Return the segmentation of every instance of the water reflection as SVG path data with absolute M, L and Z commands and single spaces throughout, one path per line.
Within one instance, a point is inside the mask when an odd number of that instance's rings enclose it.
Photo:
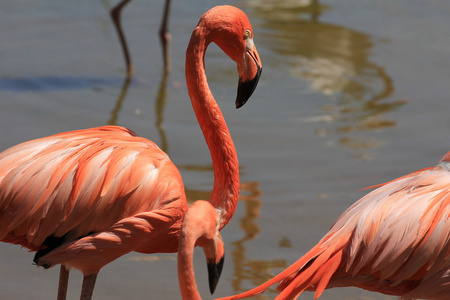
M 164 109 L 167 98 L 167 88 L 166 90 L 168 75 L 168 71 L 166 68 L 163 72 L 156 99 L 155 104 L 155 110 L 156 118 L 155 125 L 157 129 L 160 136 L 160 148 L 166 153 L 168 153 L 168 144 L 166 135 L 164 129 L 163 125 L 164 117 Z
M 103 88 L 105 86 L 109 86 L 114 87 L 120 85 L 121 80 L 116 78 L 106 78 L 84 77 L 62 76 L 44 76 L 42 77 L 6 77 L 0 78 L 0 90 L 15 92 L 26 92 L 49 91 L 71 90 L 82 89 L 90 89 L 94 90 Z
M 258 182 L 245 182 L 241 184 L 241 194 L 239 200 L 245 202 L 245 211 L 244 215 L 240 220 L 240 225 L 244 233 L 242 238 L 232 243 L 233 248 L 231 251 L 234 269 L 231 285 L 234 293 L 242 292 L 247 289 L 242 285 L 248 280 L 247 286 L 256 286 L 261 284 L 271 278 L 274 273 L 273 269 L 279 270 L 285 268 L 287 264 L 286 260 L 282 259 L 266 260 L 253 260 L 246 256 L 246 249 L 244 245 L 247 241 L 254 239 L 260 232 L 260 228 L 257 221 L 262 204 L 260 198 L 261 192 Z
M 260 27 L 265 31 L 262 42 L 280 57 L 286 60 L 291 75 L 306 81 L 313 92 L 320 92 L 329 99 L 329 103 L 320 107 L 323 114 L 308 118 L 307 121 L 319 122 L 327 125 L 316 131 L 318 136 L 338 136 L 338 142 L 341 146 L 360 151 L 360 157 L 364 159 L 371 159 L 364 150 L 380 146 L 384 142 L 361 136 L 358 132 L 370 130 L 386 129 L 396 125 L 396 121 L 387 118 L 386 114 L 405 104 L 406 100 L 395 100 L 389 99 L 394 90 L 393 81 L 385 69 L 370 60 L 370 54 L 373 44 L 369 35 L 337 24 L 332 24 L 319 21 L 320 17 L 327 11 L 333 8 L 321 4 L 317 1 L 247 1 L 248 5 L 254 10 L 254 15 L 261 19 Z
M 155 125 L 158 131 L 160 138 L 160 144 L 158 145 L 164 152 L 168 153 L 168 147 L 166 135 L 163 127 L 164 113 L 164 109 L 167 98 L 167 87 L 168 72 L 165 70 L 163 70 L 158 90 L 156 95 L 155 104 Z M 124 81 L 121 88 L 119 95 L 116 101 L 116 105 L 111 112 L 111 116 L 107 123 L 109 125 L 118 125 L 118 118 L 124 99 L 126 98 L 129 87 L 131 80 L 131 78 L 127 76 Z
M 117 100 L 116 99 L 116 104 L 114 108 L 111 113 L 111 117 L 106 124 L 111 125 L 117 125 L 117 121 L 119 113 L 122 107 L 122 104 L 127 94 L 129 85 L 130 83 L 130 77 L 126 77 L 123 83 Z
M 124 33 L 122 28 L 122 24 L 121 20 L 122 10 L 131 0 L 123 0 L 118 3 L 110 10 L 110 14 L 114 27 L 116 30 L 123 53 L 127 71 L 127 77 L 131 77 L 133 75 L 134 69 L 131 59 L 131 56 L 128 49 L 128 44 Z M 169 51 L 169 45 L 171 36 L 168 30 L 168 23 L 170 8 L 170 0 L 165 0 L 164 8 L 160 25 L 159 32 L 163 55 L 163 61 L 166 72 L 169 72 L 171 67 Z

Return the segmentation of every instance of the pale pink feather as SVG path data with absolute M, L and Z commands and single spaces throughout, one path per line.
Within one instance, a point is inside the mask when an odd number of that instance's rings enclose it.
M 342 214 L 318 244 L 291 266 L 267 282 L 249 291 L 233 296 L 220 299 L 241 299 L 259 294 L 277 282 L 279 294 L 275 299 L 296 299 L 304 290 L 315 291 L 315 298 L 319 297 L 326 288 L 352 286 L 378 292 L 407 298 L 448 299 L 450 292 L 450 176 L 447 166 L 448 162 L 443 159 L 437 167 L 420 170 L 381 185 L 355 203 Z

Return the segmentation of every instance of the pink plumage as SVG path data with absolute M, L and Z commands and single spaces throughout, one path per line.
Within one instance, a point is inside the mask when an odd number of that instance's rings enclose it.
M 277 283 L 279 294 L 275 299 L 296 299 L 303 291 L 315 291 L 315 299 L 319 298 L 326 288 L 353 286 L 380 293 L 399 296 L 405 299 L 415 298 L 443 300 L 448 299 L 450 294 L 450 162 L 448 153 L 436 167 L 417 171 L 381 185 L 355 203 L 342 214 L 318 244 L 292 265 L 265 283 L 249 291 L 233 296 L 220 299 L 240 299 L 260 294 L 270 286 Z

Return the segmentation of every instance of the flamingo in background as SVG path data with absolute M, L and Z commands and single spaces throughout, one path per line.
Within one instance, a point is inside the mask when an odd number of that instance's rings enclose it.
M 189 208 L 185 214 L 182 222 L 178 252 L 178 275 L 181 293 L 183 300 L 202 300 L 196 284 L 193 263 L 194 246 L 199 246 L 203 248 L 205 255 L 207 259 L 209 284 L 211 294 L 213 294 L 219 279 L 222 270 L 224 258 L 224 245 L 219 230 L 220 219 L 218 214 L 214 207 L 208 202 L 203 200 L 196 200 Z
M 398 296 L 404 299 L 416 298 L 442 300 L 449 299 L 450 287 L 450 151 L 442 158 L 437 166 L 420 170 L 383 184 L 355 203 L 340 216 L 324 238 L 306 254 L 289 267 L 265 283 L 246 292 L 234 296 L 222 298 L 220 300 L 240 299 L 261 294 L 270 286 L 278 282 L 279 295 L 275 299 L 295 299 L 304 291 L 315 291 L 315 299 L 319 298 L 326 288 L 353 286 L 380 293 Z
M 118 35 L 119 39 L 122 49 L 125 61 L 127 70 L 127 77 L 131 77 L 134 71 L 125 36 L 122 29 L 121 20 L 121 13 L 123 8 L 127 5 L 130 0 L 123 0 L 110 10 L 110 15 L 113 21 L 114 26 Z M 168 31 L 168 26 L 167 26 L 170 8 L 170 0 L 165 0 L 163 15 L 160 26 L 159 32 L 161 43 L 162 43 L 164 67 L 166 72 L 169 72 L 171 67 L 170 61 L 169 50 L 170 34 Z
M 60 283 L 58 289 L 58 299 L 65 299 L 69 272 L 70 268 L 78 269 L 84 274 L 81 299 L 91 299 L 97 275 L 102 267 L 130 251 L 145 253 L 177 252 L 181 221 L 187 208 L 186 196 L 180 173 L 169 157 L 152 142 L 137 135 L 129 129 L 116 126 L 104 126 L 96 128 L 62 133 L 22 143 L 0 153 L 0 241 L 17 244 L 36 252 L 34 262 L 45 269 L 61 263 Z M 211 154 L 215 177 L 210 202 L 219 212 L 219 231 L 229 222 L 235 210 L 239 194 L 239 178 L 238 161 L 234 145 L 222 114 L 209 89 L 205 72 L 204 56 L 209 43 L 214 42 L 238 65 L 239 81 L 236 107 L 243 106 L 255 89 L 261 72 L 261 62 L 253 42 L 253 35 L 250 23 L 244 12 L 232 6 L 218 6 L 205 13 L 194 30 L 186 52 L 186 81 L 192 104 Z

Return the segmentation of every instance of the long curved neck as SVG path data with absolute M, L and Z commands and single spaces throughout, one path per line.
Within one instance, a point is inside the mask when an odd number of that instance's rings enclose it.
M 236 207 L 239 194 L 239 169 L 238 160 L 233 142 L 226 124 L 220 109 L 215 100 L 209 88 L 205 72 L 204 59 L 205 52 L 208 45 L 211 41 L 207 35 L 205 29 L 201 27 L 197 27 L 193 33 L 186 52 L 186 76 L 187 86 L 192 105 L 209 149 L 211 155 L 214 172 L 214 185 L 211 196 L 210 202 L 215 208 L 219 210 L 221 220 L 220 229 L 226 225 L 233 215 Z
M 181 294 L 183 300 L 201 300 L 201 297 L 198 291 L 195 278 L 193 262 L 193 258 L 195 243 L 195 239 L 188 237 L 188 238 L 180 240 L 180 246 L 178 252 L 178 276 Z

